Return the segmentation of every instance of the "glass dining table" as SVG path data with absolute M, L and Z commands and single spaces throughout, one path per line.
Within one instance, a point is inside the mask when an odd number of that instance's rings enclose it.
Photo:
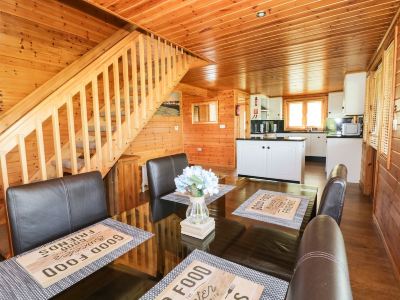
M 150 289 L 195 249 L 199 249 L 225 259 L 268 274 L 284 280 L 289 281 L 294 269 L 298 245 L 306 224 L 316 215 L 317 187 L 298 184 L 244 178 L 240 178 L 235 182 L 236 188 L 208 205 L 210 216 L 215 219 L 215 231 L 202 240 L 183 235 L 180 230 L 180 222 L 184 219 L 187 206 L 182 204 L 178 205 L 175 212 L 156 222 L 151 222 L 149 202 L 145 201 L 140 205 L 120 213 L 112 218 L 122 222 L 152 232 L 154 236 L 107 265 L 56 296 L 57 299 L 138 299 Z M 301 226 L 298 230 L 231 214 L 235 209 L 260 189 L 285 193 L 308 198 L 308 205 Z

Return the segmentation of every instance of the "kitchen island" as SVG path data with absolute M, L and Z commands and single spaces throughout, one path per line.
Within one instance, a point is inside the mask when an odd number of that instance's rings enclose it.
M 302 183 L 304 176 L 305 154 L 305 138 L 301 137 L 279 137 L 275 138 L 259 138 L 237 139 L 237 168 L 238 176 L 243 176 L 285 181 Z

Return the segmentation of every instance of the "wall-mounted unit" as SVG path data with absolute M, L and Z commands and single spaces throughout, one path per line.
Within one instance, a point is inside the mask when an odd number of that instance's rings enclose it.
M 344 86 L 344 115 L 364 115 L 364 107 L 366 87 L 366 72 L 358 72 L 356 73 L 350 73 L 345 75 Z

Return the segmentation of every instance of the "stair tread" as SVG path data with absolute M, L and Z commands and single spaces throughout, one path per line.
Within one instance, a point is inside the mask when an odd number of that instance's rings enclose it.
M 72 168 L 71 159 L 67 158 L 66 159 L 62 159 L 62 163 L 63 169 L 70 169 Z M 80 158 L 77 158 L 77 166 L 78 170 L 84 167 L 84 159 Z M 53 160 L 52 163 L 52 165 L 56 166 L 56 161 Z
M 90 140 L 89 143 L 89 149 L 96 149 L 96 142 L 94 140 Z M 83 141 L 80 140 L 76 142 L 76 147 L 79 148 L 83 148 Z
M 93 132 L 95 131 L 95 126 L 93 125 L 89 125 L 88 127 L 88 131 Z M 100 131 L 102 132 L 106 132 L 106 125 L 100 125 Z M 114 131 L 116 130 L 116 127 L 114 126 L 112 126 L 111 130 Z

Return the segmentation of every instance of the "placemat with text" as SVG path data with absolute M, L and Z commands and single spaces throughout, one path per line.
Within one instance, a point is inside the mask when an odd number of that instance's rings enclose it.
M 226 300 L 241 299 L 255 300 L 262 299 L 277 300 L 284 299 L 288 286 L 287 282 L 218 257 L 199 250 L 195 250 L 187 257 L 158 283 L 141 298 L 141 300 L 153 300 L 172 299 L 176 300 L 193 299 L 228 299 Z
M 153 236 L 154 234 L 112 219 L 107 219 L 42 246 L 0 263 L 0 299 L 47 299 L 54 296 L 108 264 Z
M 236 186 L 233 185 L 219 184 L 219 191 L 218 193 L 211 196 L 205 196 L 205 200 L 207 206 L 208 205 L 226 194 L 235 188 Z M 162 197 L 163 200 L 165 200 L 177 202 L 183 204 L 189 205 L 189 196 L 178 192 L 173 192 Z
M 295 229 L 300 229 L 306 211 L 308 206 L 309 198 L 290 194 L 264 190 L 259 190 L 239 206 L 232 214 L 269 223 L 275 224 Z

